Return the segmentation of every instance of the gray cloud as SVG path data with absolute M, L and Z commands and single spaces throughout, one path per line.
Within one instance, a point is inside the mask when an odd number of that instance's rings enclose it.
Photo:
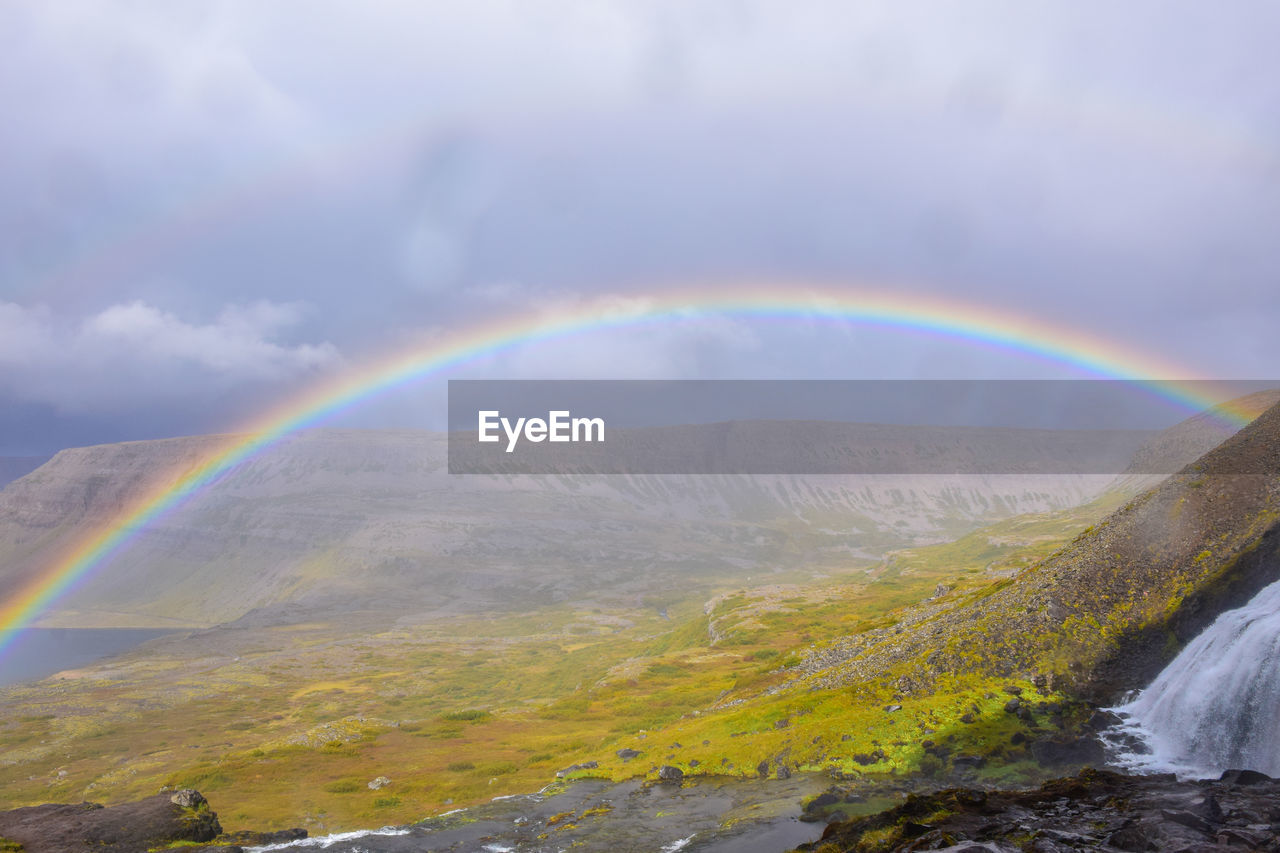
M 67 319 L 45 308 L 28 309 L 9 303 L 0 303 L 0 363 L 7 392 L 20 402 L 46 404 L 66 412 L 132 409 L 141 403 L 198 405 L 205 395 L 230 388 L 287 382 L 337 369 L 343 363 L 337 349 L 330 343 L 283 345 L 272 339 L 279 330 L 297 323 L 303 312 L 300 306 L 259 302 L 242 306 L 226 306 L 212 322 L 192 323 L 140 301 L 112 306 L 82 319 Z
M 221 425 L 269 388 L 282 395 L 341 358 L 352 361 L 502 312 L 609 294 L 635 298 L 656 284 L 765 279 L 887 284 L 924 299 L 936 294 L 1048 318 L 1215 375 L 1266 375 L 1276 368 L 1280 261 L 1280 69 L 1269 39 L 1280 21 L 1274 4 L 1241 1 L 1227 10 L 1190 3 L 871 2 L 477 2 L 69 3 L 0 5 L 0 107 L 20 131 L 0 139 L 0 381 L 11 406 L 53 406 L 94 422 L 76 435 L 149 435 L 166 400 L 189 431 Z M 502 375 L 889 375 L 1054 373 L 1048 365 L 918 335 L 735 320 L 581 337 L 516 349 L 467 370 Z M 364 419 L 425 417 L 420 403 L 368 407 Z M 234 403 L 202 420 L 195 398 L 216 390 Z

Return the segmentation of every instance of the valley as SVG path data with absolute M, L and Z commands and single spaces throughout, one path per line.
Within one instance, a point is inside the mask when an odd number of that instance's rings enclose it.
M 1098 760 L 1086 738 L 1093 710 L 1112 686 L 1168 661 L 1158 644 L 1117 670 L 1111 644 L 1168 630 L 1191 636 L 1216 605 L 1205 589 L 1238 600 L 1266 571 L 1248 555 L 1264 553 L 1275 508 L 1275 409 L 1221 448 L 1151 491 L 1152 478 L 1133 473 L 1089 483 L 1066 475 L 1049 482 L 976 477 L 873 484 L 620 478 L 605 482 L 434 479 L 439 457 L 402 458 L 411 435 L 313 433 L 226 479 L 143 535 L 130 555 L 51 612 L 48 624 L 162 624 L 179 630 L 120 655 L 35 682 L 0 688 L 0 802 L 136 801 L 164 787 L 197 789 L 214 800 L 227 830 L 302 827 L 313 835 L 398 824 L 582 779 L 614 784 L 633 779 L 834 779 L 848 798 L 879 803 L 951 785 L 1014 787 L 1036 784 Z M 6 547 L 19 558 L 101 516 L 111 491 L 143 490 L 145 467 L 123 464 L 144 451 L 127 445 L 68 452 L 0 494 Z M 1072 581 L 1133 546 L 1154 561 L 1151 571 L 1115 575 L 1124 585 Z M 1150 441 L 1142 452 L 1200 453 L 1219 435 L 1180 440 L 1201 425 L 1190 422 Z M 70 467 L 90 457 L 117 472 L 88 492 Z M 1133 537 L 1180 506 L 1181 537 Z M 1168 597 L 1203 602 L 1200 617 L 1182 615 Z M 169 578 L 179 554 L 199 568 Z M 592 492 L 599 516 L 584 516 L 583 492 Z M 167 615 L 178 594 L 191 597 L 179 616 Z M 181 458 L 191 447 L 169 442 L 160 451 Z M 1244 460 L 1257 474 L 1224 473 Z M 837 804 L 821 820 L 853 816 Z M 548 549 L 554 540 L 567 543 L 557 562 Z M 524 510 L 485 517 L 481 507 Z M 642 556 L 640 541 L 661 543 Z M 1161 553 L 1177 571 L 1159 569 Z

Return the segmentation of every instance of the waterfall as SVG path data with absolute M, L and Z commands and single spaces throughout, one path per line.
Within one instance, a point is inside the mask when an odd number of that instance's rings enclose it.
M 1154 682 L 1129 703 L 1113 709 L 1124 722 L 1107 738 L 1117 750 L 1116 763 L 1139 772 L 1175 772 L 1181 776 L 1201 778 L 1218 775 L 1227 768 L 1250 769 L 1280 777 L 1280 580 L 1264 588 L 1246 606 L 1223 613 L 1161 672 Z M 1150 752 L 1134 749 L 1135 739 Z

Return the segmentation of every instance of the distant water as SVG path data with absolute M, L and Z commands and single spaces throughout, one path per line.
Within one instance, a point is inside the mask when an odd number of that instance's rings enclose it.
M 1263 589 L 1246 606 L 1222 613 L 1211 626 L 1195 638 L 1133 702 L 1115 709 L 1125 720 L 1119 732 L 1138 736 L 1150 752 L 1132 751 L 1118 755 L 1121 764 L 1140 771 L 1171 771 L 1183 776 L 1204 777 L 1216 776 L 1226 769 L 1250 769 L 1280 777 L 1280 580 Z
M 26 681 L 38 680 L 63 670 L 83 666 L 105 657 L 128 650 L 152 639 L 173 632 L 159 629 L 104 629 L 36 628 L 26 630 L 18 636 L 11 647 L 0 653 L 0 686 Z

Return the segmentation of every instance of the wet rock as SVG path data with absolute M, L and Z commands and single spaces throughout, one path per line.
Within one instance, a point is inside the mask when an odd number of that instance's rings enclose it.
M 1235 785 L 1253 785 L 1262 784 L 1274 781 L 1270 776 L 1257 771 L 1245 769 L 1241 770 L 1231 769 L 1223 772 L 1219 780 L 1225 783 Z
M 1118 714 L 1102 709 L 1098 709 L 1093 712 L 1086 723 L 1087 727 L 1095 731 L 1100 731 L 1104 729 L 1110 728 L 1121 723 L 1122 719 Z
M 680 768 L 669 765 L 664 765 L 658 769 L 658 778 L 663 781 L 670 782 L 679 782 L 683 780 L 684 774 Z
M 842 801 L 841 795 L 837 793 L 837 789 L 829 789 L 814 798 L 805 805 L 805 811 L 810 812 L 814 812 L 819 811 L 829 806 L 834 805 Z
M 1089 769 L 1077 775 L 1052 781 L 1036 790 L 984 792 L 961 788 L 909 796 L 902 805 L 876 815 L 829 825 L 821 841 L 800 847 L 807 851 L 828 843 L 832 849 L 857 849 L 861 836 L 901 825 L 917 835 L 913 842 L 904 831 L 901 841 L 888 848 L 896 853 L 919 850 L 1071 851 L 1096 849 L 1134 851 L 1176 851 L 1255 850 L 1280 851 L 1280 823 L 1276 822 L 1280 780 L 1250 778 L 1250 784 L 1235 784 L 1235 778 L 1182 783 L 1171 775 L 1131 776 Z
M 216 840 L 220 843 L 224 843 L 240 847 L 256 847 L 293 842 L 308 838 L 307 830 L 300 828 L 294 828 L 270 832 L 239 831 L 222 835 Z

